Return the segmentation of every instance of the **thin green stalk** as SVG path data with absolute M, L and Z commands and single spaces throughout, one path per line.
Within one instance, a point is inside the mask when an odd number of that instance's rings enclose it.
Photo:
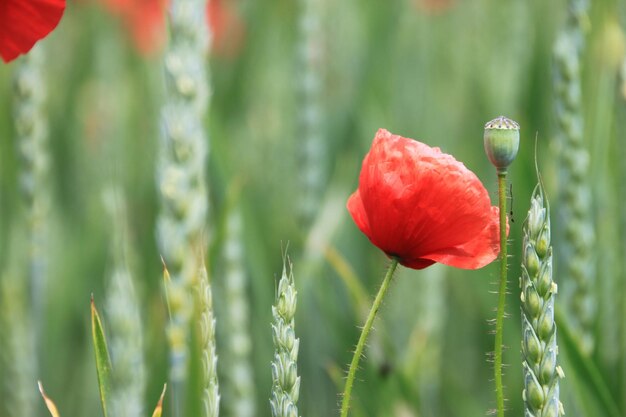
M 507 246 L 506 223 L 506 176 L 507 172 L 503 170 L 498 170 L 498 185 L 500 224 L 500 272 L 499 295 L 496 319 L 494 359 L 494 376 L 496 392 L 496 397 L 497 417 L 504 417 L 504 396 L 502 380 L 502 355 L 503 333 L 503 323 L 505 311 L 507 280 Z
M 507 168 L 516 157 L 519 147 L 519 124 L 508 118 L 501 116 L 485 124 L 484 139 L 485 151 L 490 162 L 496 167 L 498 179 L 499 211 L 500 245 L 500 258 L 501 262 L 498 303 L 496 321 L 494 357 L 494 377 L 496 392 L 497 417 L 504 417 L 504 397 L 502 381 L 502 358 L 503 322 L 505 313 L 507 278 L 507 258 L 506 183 Z
M 362 353 L 368 336 L 371 330 L 374 320 L 383 300 L 394 272 L 398 264 L 398 259 L 393 258 L 385 276 L 382 284 L 373 303 L 363 328 L 353 356 L 348 373 L 343 395 L 341 410 L 341 417 L 347 417 L 350 403 L 350 399 L 355 376 Z

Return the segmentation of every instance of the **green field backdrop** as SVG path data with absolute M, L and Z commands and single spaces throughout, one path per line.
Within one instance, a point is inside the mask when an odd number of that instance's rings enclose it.
M 523 223 L 536 182 L 534 148 L 551 207 L 556 284 L 567 289 L 568 268 L 582 255 L 564 249 L 571 236 L 563 172 L 569 141 L 560 139 L 557 39 L 573 27 L 569 10 L 581 6 L 577 1 L 411 0 L 365 1 L 359 0 L 222 0 L 236 16 L 235 29 L 225 30 L 226 46 L 214 48 L 206 62 L 211 94 L 204 122 L 209 148 L 206 179 L 209 191 L 206 258 L 215 309 L 222 416 L 242 417 L 235 405 L 244 396 L 255 417 L 271 416 L 272 306 L 285 252 L 292 260 L 298 299 L 295 328 L 300 341 L 298 372 L 301 377 L 299 416 L 308 417 L 337 416 L 345 373 L 369 305 L 390 261 L 357 229 L 344 205 L 357 186 L 360 166 L 378 128 L 419 140 L 453 155 L 479 176 L 496 204 L 496 175 L 483 150 L 483 124 L 502 114 L 521 124 L 520 152 L 508 172 L 512 189 L 509 246 L 509 289 L 504 337 L 507 416 L 524 416 L 519 276 Z M 90 297 L 92 293 L 107 330 L 111 314 L 107 297 L 116 256 L 116 234 L 122 225 L 140 313 L 146 381 L 143 415 L 149 416 L 168 377 L 167 311 L 156 225 L 160 205 L 157 171 L 165 86 L 161 50 L 147 56 L 137 53 L 123 24 L 96 2 L 72 1 L 57 29 L 40 44 L 48 141 L 49 171 L 45 178 L 50 207 L 44 219 L 47 238 L 40 258 L 44 279 L 38 312 L 28 294 L 28 205 L 20 186 L 23 167 L 15 125 L 15 80 L 22 58 L 0 66 L 0 280 L 5 281 L 0 336 L 0 417 L 21 416 L 8 403 L 32 400 L 32 416 L 48 415 L 35 383 L 40 379 L 63 417 L 101 415 L 90 323 Z M 590 232 L 573 240 L 584 249 L 585 291 L 592 319 L 584 337 L 578 333 L 566 290 L 556 296 L 562 401 L 567 417 L 626 417 L 626 3 L 618 0 L 597 0 L 574 24 L 582 38 L 580 68 L 581 159 L 569 162 L 586 169 L 573 195 L 581 203 L 576 225 Z M 490 320 L 495 318 L 498 267 L 496 262 L 478 271 L 464 271 L 438 264 L 420 271 L 400 267 L 379 316 L 358 373 L 351 415 L 357 417 L 481 417 L 495 407 L 493 372 L 489 357 L 494 341 Z M 12 357 L 17 338 L 5 328 L 19 322 L 35 336 L 36 350 Z M 243 357 L 228 334 L 240 325 Z M 166 393 L 163 416 L 172 416 L 171 396 Z M 315 48 L 313 59 L 307 59 L 308 47 Z M 235 274 L 238 288 L 228 284 Z

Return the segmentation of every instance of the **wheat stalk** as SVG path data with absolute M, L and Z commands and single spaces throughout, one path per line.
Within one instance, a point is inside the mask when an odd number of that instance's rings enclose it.
M 205 179 L 208 145 L 203 126 L 208 98 L 208 86 L 205 63 L 208 46 L 208 35 L 205 19 L 205 2 L 201 0 L 173 0 L 170 5 L 169 16 L 170 42 L 164 56 L 164 70 L 166 82 L 166 100 L 162 113 L 162 132 L 160 144 L 157 178 L 161 201 L 161 209 L 157 223 L 158 241 L 162 256 L 169 270 L 171 278 L 168 291 L 171 318 L 168 333 L 170 352 L 170 378 L 174 399 L 175 416 L 180 416 L 182 412 L 179 403 L 183 394 L 187 371 L 189 322 L 193 303 L 192 291 L 199 267 L 197 251 L 206 246 L 202 240 L 208 211 L 208 197 Z
M 564 375 L 557 363 L 557 331 L 554 319 L 554 304 L 557 291 L 557 286 L 552 277 L 552 255 L 549 205 L 545 198 L 543 187 L 540 182 L 532 193 L 530 210 L 523 226 L 522 273 L 520 280 L 521 291 L 522 347 L 524 382 L 523 398 L 526 417 L 556 417 L 564 414 L 563 407 L 559 399 L 559 379 Z
M 46 263 L 47 220 L 50 204 L 50 196 L 48 192 L 49 158 L 47 147 L 48 132 L 44 106 L 46 97 L 45 83 L 42 73 L 44 53 L 41 46 L 35 46 L 30 52 L 21 58 L 14 74 L 14 117 L 16 136 L 21 162 L 19 174 L 20 191 L 24 199 L 26 216 L 25 233 L 28 245 L 25 249 L 26 258 L 17 257 L 27 265 L 25 280 L 16 280 L 23 273 L 15 273 L 10 277 L 4 277 L 1 290 L 3 299 L 2 324 L 2 337 L 7 345 L 2 346 L 6 387 L 5 410 L 8 416 L 34 415 L 34 397 L 31 384 L 38 370 L 37 337 L 43 324 L 42 318 L 43 298 L 45 287 Z M 24 234 L 24 224 L 20 223 L 18 229 Z
M 220 400 L 217 370 L 217 359 L 215 333 L 216 321 L 214 317 L 212 295 L 211 287 L 208 278 L 206 267 L 202 265 L 200 272 L 198 287 L 200 314 L 200 337 L 202 353 L 202 400 L 203 404 L 202 417 L 217 417 L 219 414 L 219 406 Z
M 272 417 L 298 417 L 297 401 L 299 396 L 300 378 L 297 374 L 297 359 L 300 340 L 295 337 L 295 316 L 297 300 L 297 292 L 295 288 L 292 265 L 288 259 L 284 263 L 281 278 L 279 282 L 276 297 L 276 302 L 272 309 L 273 322 L 272 327 L 273 341 L 275 349 L 274 358 L 271 365 L 273 383 L 270 402 Z
M 300 168 L 300 181 L 302 193 L 300 200 L 300 215 L 305 223 L 310 223 L 318 208 L 325 181 L 326 152 L 327 153 L 323 130 L 322 86 L 323 82 L 322 63 L 324 32 L 321 25 L 321 14 L 322 2 L 318 0 L 300 0 L 301 13 L 299 23 L 300 38 L 299 45 L 300 96 L 299 135 L 301 141 Z
M 106 300 L 106 310 L 109 327 L 109 342 L 112 364 L 112 389 L 110 397 L 110 405 L 111 415 L 121 417 L 134 417 L 144 415 L 145 411 L 143 403 L 146 384 L 146 375 L 143 348 L 143 339 L 139 303 L 131 273 L 128 266 L 129 246 L 127 228 L 127 218 L 125 203 L 119 190 L 110 187 L 105 194 L 105 205 L 109 212 L 113 231 L 113 269 L 108 284 Z
M 29 242 L 28 255 L 28 271 L 31 297 L 34 308 L 33 314 L 37 326 L 39 326 L 45 284 L 46 266 L 47 219 L 50 207 L 50 200 L 48 179 L 49 175 L 48 129 L 44 107 L 46 96 L 45 83 L 42 74 L 44 51 L 40 46 L 35 46 L 30 52 L 21 58 L 14 77 L 14 95 L 15 111 L 14 116 L 21 166 L 19 175 L 21 192 L 26 205 L 27 220 L 27 233 Z
M 592 290 L 595 286 L 596 272 L 593 255 L 595 239 L 591 202 L 592 195 L 587 176 L 589 161 L 589 155 L 584 143 L 584 125 L 581 80 L 582 53 L 584 48 L 584 34 L 588 19 L 587 12 L 589 5 L 587 0 L 570 0 L 568 19 L 555 44 L 554 54 L 556 67 L 554 84 L 556 100 L 556 112 L 558 123 L 558 140 L 561 170 L 560 180 L 562 193 L 560 194 L 559 217 L 565 230 L 561 247 L 560 258 L 567 261 L 560 272 L 563 284 L 563 297 L 570 324 L 577 335 L 583 352 L 590 354 L 594 348 L 592 329 L 597 308 Z
M 257 414 L 255 403 L 255 393 L 252 367 L 250 361 L 252 342 L 249 335 L 249 305 L 246 292 L 247 280 L 243 257 L 244 249 L 242 239 L 242 218 L 240 209 L 237 205 L 227 214 L 224 247 L 224 285 L 227 313 L 225 316 L 223 328 L 229 355 L 225 355 L 225 370 L 223 374 L 228 383 L 228 391 L 225 390 L 224 395 L 226 399 L 225 410 L 228 414 L 237 417 L 251 417 Z
M 36 378 L 36 360 L 33 328 L 30 315 L 26 307 L 25 285 L 13 271 L 7 272 L 5 271 L 0 278 L 0 374 L 2 376 L 2 385 L 0 389 L 2 396 L 0 403 L 0 415 L 9 417 L 35 416 L 35 394 L 34 385 Z

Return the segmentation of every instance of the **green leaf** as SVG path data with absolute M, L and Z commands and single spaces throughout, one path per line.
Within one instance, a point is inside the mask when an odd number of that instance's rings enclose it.
M 575 380 L 580 391 L 580 395 L 594 401 L 597 409 L 602 410 L 604 416 L 617 417 L 622 416 L 615 400 L 612 396 L 611 392 L 599 369 L 593 361 L 582 353 L 572 334 L 567 321 L 564 317 L 561 310 L 557 309 L 555 315 L 561 344 L 559 345 L 564 348 L 577 376 Z M 583 406 L 588 406 L 584 401 Z M 588 393 L 592 395 L 583 395 Z
M 101 320 L 95 306 L 94 300 L 92 294 L 91 302 L 92 335 L 93 339 L 98 379 L 100 394 L 104 416 L 107 417 L 107 398 L 111 388 L 111 365 L 109 353 Z
M 167 384 L 164 384 L 164 385 L 160 398 L 154 411 L 152 415 L 152 417 L 161 417 L 162 411 L 162 405 L 167 386 Z
M 60 415 L 54 402 L 46 395 L 42 385 L 41 381 L 38 381 L 38 384 L 39 390 L 52 417 L 60 417 Z

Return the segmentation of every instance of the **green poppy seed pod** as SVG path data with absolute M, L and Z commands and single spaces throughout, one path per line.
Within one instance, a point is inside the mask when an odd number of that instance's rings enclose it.
M 503 116 L 501 116 L 486 123 L 484 133 L 484 146 L 486 154 L 493 165 L 497 168 L 498 172 L 505 172 L 516 156 L 519 148 L 519 124 L 512 120 Z

